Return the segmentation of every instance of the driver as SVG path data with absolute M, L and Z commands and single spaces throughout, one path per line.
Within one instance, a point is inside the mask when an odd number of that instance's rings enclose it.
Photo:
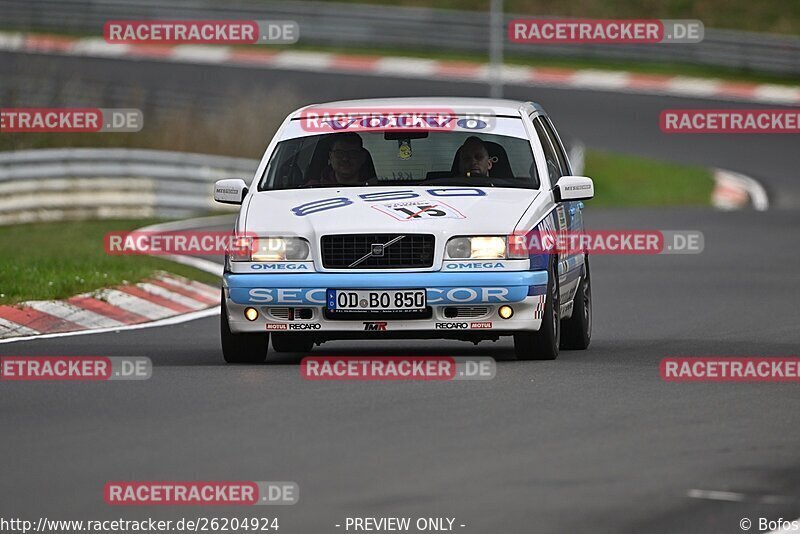
M 318 179 L 311 179 L 305 186 L 326 185 L 365 185 L 369 179 L 374 177 L 368 176 L 369 172 L 366 163 L 368 155 L 367 151 L 363 146 L 363 140 L 359 134 L 352 132 L 334 134 L 334 141 L 328 155 L 328 164 Z
M 485 144 L 481 139 L 475 136 L 470 136 L 464 142 L 458 150 L 458 170 L 460 176 L 489 176 L 489 172 L 492 167 L 492 162 Z

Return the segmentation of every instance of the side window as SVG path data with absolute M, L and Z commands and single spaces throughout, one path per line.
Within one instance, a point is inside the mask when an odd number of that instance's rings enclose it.
M 562 170 L 562 175 L 567 175 L 571 174 L 567 158 L 563 146 L 560 141 L 559 137 L 556 133 L 551 121 L 548 119 L 542 121 L 549 138 L 551 139 Z
M 318 143 L 320 136 L 311 136 L 283 141 L 278 144 L 262 177 L 259 187 L 259 191 L 270 190 L 289 189 L 298 187 L 305 182 L 302 169 L 306 169 Z
M 542 123 L 541 118 L 535 118 L 533 123 L 544 151 L 551 186 L 554 185 L 563 174 L 561 164 L 557 155 L 557 152 Z

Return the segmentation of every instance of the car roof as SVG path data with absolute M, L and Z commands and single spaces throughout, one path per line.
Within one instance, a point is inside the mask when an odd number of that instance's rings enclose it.
M 330 110 L 334 107 L 338 112 L 350 108 L 393 108 L 415 110 L 435 107 L 448 109 L 456 113 L 478 113 L 492 115 L 498 115 L 519 116 L 521 110 L 528 112 L 535 110 L 545 114 L 541 106 L 535 103 L 504 99 L 451 97 L 406 97 L 402 98 L 383 98 L 347 100 L 315 104 L 299 109 L 295 113 L 319 110 Z

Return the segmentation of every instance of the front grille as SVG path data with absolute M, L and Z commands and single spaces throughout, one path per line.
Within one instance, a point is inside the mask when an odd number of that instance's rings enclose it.
M 429 234 L 348 234 L 344 235 L 331 235 L 323 236 L 321 240 L 322 263 L 325 268 L 338 269 L 375 269 L 418 268 L 431 267 L 433 263 L 434 251 L 434 236 Z M 372 251 L 372 246 L 376 244 L 385 244 L 403 235 L 403 238 L 388 246 L 384 247 L 382 256 L 373 255 L 353 267 L 349 266 Z
M 268 312 L 270 316 L 276 319 L 283 320 L 289 320 L 290 316 L 290 308 L 268 308 Z
M 469 318 L 473 319 L 483 317 L 489 314 L 489 308 L 485 306 L 478 306 L 472 307 L 460 306 L 458 307 L 449 307 L 445 309 L 445 317 L 452 318 Z M 454 310 L 450 313 L 448 313 L 449 310 Z

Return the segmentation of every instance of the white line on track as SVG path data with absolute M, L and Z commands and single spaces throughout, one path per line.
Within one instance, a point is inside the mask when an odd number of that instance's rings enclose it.
M 0 339 L 0 344 L 25 341 L 76 336 L 81 335 L 96 334 L 134 330 L 173 325 L 207 317 L 218 315 L 221 307 L 217 306 L 212 308 L 175 316 L 151 322 L 132 325 L 128 325 L 119 327 L 88 330 L 27 336 L 18 337 L 14 338 Z
M 785 504 L 794 502 L 794 499 L 786 496 L 776 495 L 748 494 L 737 492 L 714 490 L 691 489 L 687 492 L 687 496 L 691 498 L 733 502 L 742 502 L 747 501 L 762 504 Z
M 691 498 L 722 501 L 737 502 L 745 501 L 746 497 L 744 494 L 740 493 L 724 491 L 710 490 L 692 489 L 687 492 L 687 496 Z

